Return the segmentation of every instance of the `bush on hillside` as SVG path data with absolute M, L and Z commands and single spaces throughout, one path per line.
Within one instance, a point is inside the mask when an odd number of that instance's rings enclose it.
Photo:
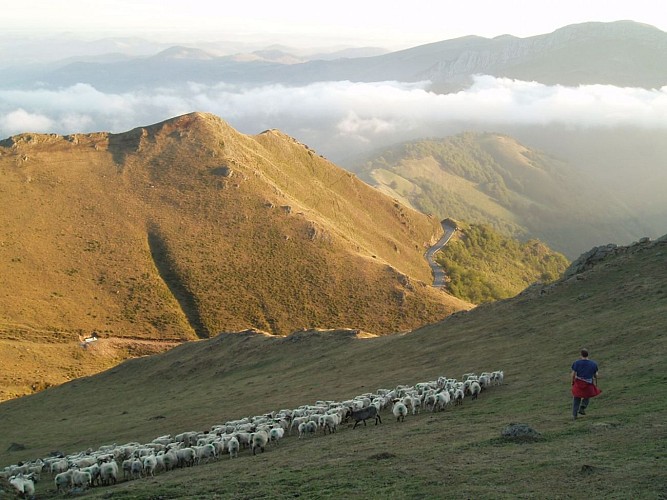
M 502 236 L 486 224 L 473 224 L 463 229 L 460 237 L 452 241 L 438 253 L 436 260 L 445 270 L 448 280 L 448 289 L 454 296 L 477 304 L 512 297 L 534 282 L 548 283 L 558 278 L 568 266 L 568 261 L 564 256 L 551 250 L 538 240 L 530 240 L 524 243 Z

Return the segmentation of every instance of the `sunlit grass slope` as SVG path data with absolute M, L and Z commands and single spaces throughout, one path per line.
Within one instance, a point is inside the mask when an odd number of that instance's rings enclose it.
M 158 340 L 169 343 L 213 336 L 219 333 L 254 328 L 281 335 L 305 328 L 357 328 L 377 335 L 403 331 L 441 319 L 470 305 L 430 286 L 432 277 L 423 252 L 443 233 L 437 220 L 401 205 L 277 130 L 254 136 L 240 134 L 215 115 L 194 113 L 120 134 L 98 133 L 67 136 L 24 134 L 0 141 L 0 339 L 12 343 L 30 340 L 31 355 L 25 357 L 14 374 L 3 374 L 3 398 L 32 391 L 31 386 L 58 383 L 70 373 L 89 374 L 91 368 L 72 357 L 80 335 L 96 330 L 103 339 Z M 102 369 L 128 354 L 116 349 L 97 365 Z M 63 366 L 54 368 L 56 359 L 63 359 Z M 9 356 L 0 365 L 7 366 Z

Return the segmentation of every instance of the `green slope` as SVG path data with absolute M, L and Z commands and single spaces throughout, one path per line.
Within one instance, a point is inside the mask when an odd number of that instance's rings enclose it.
M 304 332 L 281 338 L 249 333 L 187 343 L 164 354 L 129 361 L 105 373 L 52 388 L 35 395 L 0 404 L 0 464 L 8 464 L 45 455 L 54 450 L 72 452 L 111 443 L 146 442 L 162 434 L 205 429 L 225 421 L 323 400 L 342 400 L 371 391 L 430 380 L 442 375 L 458 378 L 465 372 L 504 369 L 505 385 L 485 391 L 479 399 L 435 414 L 426 412 L 398 423 L 384 412 L 382 425 L 353 429 L 344 425 L 336 434 L 305 439 L 290 437 L 257 457 L 244 450 L 236 461 L 230 459 L 91 490 L 84 498 L 210 497 L 227 498 L 346 497 L 529 498 L 659 498 L 664 495 L 667 392 L 664 376 L 667 369 L 667 265 L 667 237 L 660 242 L 647 242 L 592 255 L 582 270 L 550 285 L 530 288 L 515 298 L 486 305 L 406 334 L 363 339 L 348 331 Z M 599 364 L 602 395 L 591 403 L 587 417 L 571 422 L 569 368 L 583 345 Z M 543 434 L 541 441 L 519 444 L 504 442 L 499 435 L 509 422 L 524 422 Z M 40 498 L 49 498 L 52 487 L 47 475 L 37 491 Z
M 612 194 L 582 172 L 562 161 L 535 150 L 528 149 L 509 136 L 490 133 L 464 133 L 451 137 L 410 141 L 376 152 L 350 166 L 363 179 L 387 193 L 405 200 L 419 210 L 441 218 L 451 217 L 473 223 L 488 224 L 501 233 L 522 239 L 537 238 L 570 258 L 575 258 L 584 250 L 602 241 L 631 241 L 635 236 L 636 228 L 629 210 Z
M 444 268 L 447 279 L 447 290 L 454 295 L 473 303 L 479 303 L 512 297 L 527 287 L 537 282 L 548 283 L 558 278 L 569 264 L 565 257 L 552 251 L 542 243 L 536 240 L 530 240 L 524 243 L 500 235 L 489 226 L 473 224 L 461 227 L 461 231 L 441 250 L 436 255 L 436 261 Z

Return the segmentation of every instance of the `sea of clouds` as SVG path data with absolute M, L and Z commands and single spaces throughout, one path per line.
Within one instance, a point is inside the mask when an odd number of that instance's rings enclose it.
M 456 123 L 466 128 L 476 123 L 490 127 L 508 125 L 562 125 L 568 127 L 616 127 L 667 128 L 667 86 L 660 89 L 624 88 L 607 85 L 586 85 L 571 87 L 478 75 L 470 87 L 455 93 L 440 94 L 429 91 L 430 82 L 409 83 L 393 82 L 358 83 L 346 81 L 321 82 L 303 86 L 267 85 L 250 87 L 225 84 L 205 85 L 192 82 L 185 86 L 152 88 L 121 93 L 104 93 L 85 83 L 58 89 L 0 90 L 0 138 L 26 132 L 69 134 L 99 131 L 121 132 L 194 111 L 210 112 L 219 116 L 242 133 L 254 134 L 270 128 L 277 128 L 324 154 L 334 158 L 407 139 L 438 136 L 456 132 Z

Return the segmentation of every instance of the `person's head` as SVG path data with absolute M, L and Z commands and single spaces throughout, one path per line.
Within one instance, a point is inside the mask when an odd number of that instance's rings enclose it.
M 588 358 L 589 354 L 587 349 L 583 348 L 585 349 L 581 349 L 580 353 L 582 358 Z

